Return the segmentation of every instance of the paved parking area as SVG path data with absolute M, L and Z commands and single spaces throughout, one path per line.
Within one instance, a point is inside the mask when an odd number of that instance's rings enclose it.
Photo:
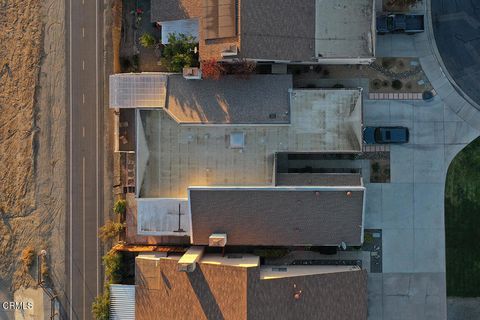
M 366 228 L 378 228 L 383 230 L 383 274 L 370 274 L 370 319 L 442 319 L 446 313 L 445 280 L 444 207 L 444 191 L 446 172 L 453 156 L 469 142 L 478 136 L 479 132 L 466 124 L 437 97 L 434 101 L 427 103 L 420 101 L 365 100 L 364 111 L 364 118 L 366 126 L 389 125 L 399 125 L 408 127 L 410 131 L 410 144 L 390 145 L 391 184 L 367 184 L 366 219 Z
M 366 126 L 389 125 L 399 125 L 408 127 L 410 131 L 410 143 L 402 145 L 392 145 L 390 149 L 391 184 L 367 184 L 365 228 L 381 228 L 383 232 L 383 274 L 369 274 L 369 319 L 447 319 L 445 268 L 444 193 L 446 175 L 449 163 L 460 150 L 479 135 L 480 131 L 471 126 L 478 122 L 472 109 L 456 93 L 449 83 L 432 54 L 429 44 L 428 32 L 412 36 L 400 34 L 377 36 L 377 56 L 390 57 L 420 57 L 421 63 L 438 94 L 432 102 L 405 100 L 365 100 L 364 109 L 364 121 Z

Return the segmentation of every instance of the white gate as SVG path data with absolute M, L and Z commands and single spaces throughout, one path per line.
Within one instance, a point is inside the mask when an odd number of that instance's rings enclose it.
M 135 320 L 135 285 L 125 285 L 112 284 L 110 287 L 110 320 Z

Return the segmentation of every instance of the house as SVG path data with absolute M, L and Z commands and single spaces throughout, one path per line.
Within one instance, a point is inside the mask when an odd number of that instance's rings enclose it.
M 206 254 L 201 258 L 192 272 L 178 272 L 178 266 L 181 256 L 155 256 L 141 255 L 136 258 L 135 273 L 136 319 L 193 319 L 249 319 L 309 319 L 342 320 L 346 319 L 359 320 L 367 319 L 367 273 L 356 266 L 271 266 L 260 265 L 259 257 L 247 254 L 222 256 L 217 254 Z
M 211 80 L 191 81 L 178 74 L 149 73 L 112 75 L 110 79 L 110 107 L 135 109 L 136 145 L 136 198 L 128 197 L 127 232 L 136 244 L 180 245 L 187 248 L 184 254 L 141 253 L 136 259 L 135 282 L 136 319 L 366 319 L 367 315 L 367 273 L 357 264 L 303 264 L 266 262 L 246 249 L 232 255 L 229 248 L 283 247 L 298 248 L 326 246 L 333 247 L 360 246 L 363 242 L 365 190 L 360 172 L 334 167 L 317 171 L 307 166 L 299 167 L 289 159 L 303 155 L 356 154 L 362 152 L 362 89 L 294 89 L 291 75 L 251 75 L 247 80 L 225 75 L 220 81 Z
M 171 33 L 185 33 L 198 39 L 200 60 L 212 59 L 219 60 L 246 59 L 258 62 L 281 63 L 366 64 L 373 62 L 375 55 L 375 9 L 374 0 L 261 0 L 153 0 L 151 4 L 151 21 L 162 25 L 162 41 Z

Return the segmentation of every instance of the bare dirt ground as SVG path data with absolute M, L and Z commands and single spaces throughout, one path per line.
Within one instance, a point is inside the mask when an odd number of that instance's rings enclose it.
M 64 288 L 64 237 L 66 198 L 66 140 L 65 75 L 64 1 L 59 0 L 0 0 L 0 71 L 0 126 L 0 295 L 12 296 L 14 291 L 22 285 L 31 286 L 35 285 L 35 266 L 31 267 L 30 274 L 21 271 L 21 251 L 29 245 L 38 252 L 43 249 L 47 250 L 48 258 L 49 282 L 60 290 Z

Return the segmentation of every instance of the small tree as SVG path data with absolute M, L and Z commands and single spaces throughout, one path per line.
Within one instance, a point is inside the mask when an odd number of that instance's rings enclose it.
M 105 276 L 108 284 L 117 283 L 121 281 L 120 269 L 121 267 L 122 258 L 120 253 L 112 249 L 102 258 L 104 267 L 105 267 Z
M 217 60 L 213 59 L 209 59 L 211 60 L 203 60 L 201 63 L 202 78 L 206 79 L 215 80 L 219 80 L 222 75 L 225 74 L 225 70 L 224 66 L 220 64 Z
M 109 240 L 113 239 L 121 233 L 125 228 L 125 223 L 115 222 L 111 220 L 107 220 L 107 222 L 100 229 L 99 234 L 99 238 L 103 241 L 105 242 Z
M 126 200 L 122 199 L 120 199 L 116 201 L 114 205 L 113 210 L 116 214 L 124 214 L 126 209 Z
M 168 43 L 164 46 L 162 54 L 161 63 L 162 65 L 166 66 L 169 71 L 174 72 L 178 72 L 182 71 L 184 67 L 193 67 L 198 66 L 198 54 L 195 49 L 198 45 L 194 37 L 183 34 L 169 34 Z
M 154 36 L 149 33 L 146 32 L 141 35 L 139 39 L 140 44 L 145 48 L 151 48 L 155 46 L 157 41 L 156 40 Z
M 97 296 L 92 304 L 92 313 L 95 319 L 98 320 L 109 320 L 110 316 L 110 309 L 109 311 L 110 303 L 110 294 L 108 285 L 106 285 L 103 293 L 102 293 Z
M 29 246 L 22 251 L 21 259 L 25 270 L 29 270 L 31 266 L 33 263 L 33 259 L 35 255 L 35 251 L 34 251 L 33 247 Z

